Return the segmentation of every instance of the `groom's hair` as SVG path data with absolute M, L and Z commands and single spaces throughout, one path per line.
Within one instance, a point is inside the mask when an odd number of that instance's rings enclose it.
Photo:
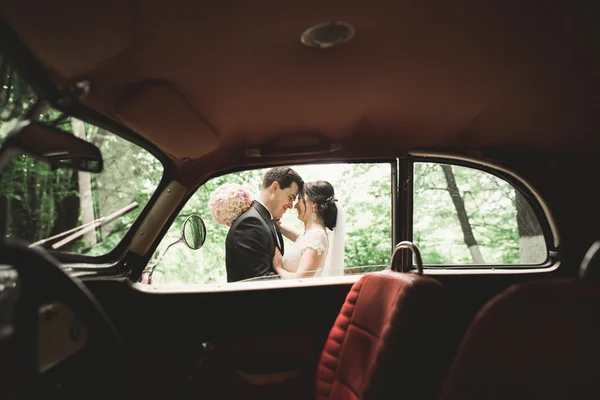
M 302 189 L 304 184 L 303 180 L 298 173 L 289 167 L 276 167 L 269 170 L 264 174 L 263 178 L 262 189 L 265 189 L 269 187 L 276 181 L 278 182 L 281 189 L 287 188 L 291 186 L 293 182 L 296 182 L 300 192 Z

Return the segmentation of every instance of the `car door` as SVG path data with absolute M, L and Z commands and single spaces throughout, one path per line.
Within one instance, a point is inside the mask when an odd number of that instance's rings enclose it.
M 88 285 L 107 307 L 136 350 L 143 377 L 138 389 L 144 398 L 172 398 L 178 396 L 213 398 L 311 398 L 316 368 L 324 342 L 352 284 L 361 274 L 387 267 L 384 262 L 371 265 L 346 265 L 347 275 L 334 279 L 302 279 L 286 282 L 270 279 L 233 285 L 222 283 L 200 283 L 176 281 L 166 268 L 162 273 L 163 283 L 146 284 L 91 280 Z M 382 201 L 390 206 L 385 218 L 389 219 L 388 255 L 399 239 L 412 239 L 421 249 L 427 273 L 444 284 L 456 300 L 455 326 L 458 337 L 477 310 L 489 299 L 510 285 L 554 274 L 558 264 L 553 222 L 540 205 L 537 194 L 508 172 L 454 159 L 417 155 L 385 163 L 389 172 L 389 197 Z M 485 215 L 473 215 L 472 208 L 488 204 L 490 197 L 503 206 L 510 204 L 508 212 L 490 206 Z M 470 217 L 471 234 L 481 248 L 477 252 L 469 248 L 464 219 L 461 212 Z M 517 237 L 521 242 L 521 249 L 542 249 L 537 257 L 527 259 L 507 237 Z M 159 248 L 166 246 L 180 235 L 174 223 L 172 235 L 167 234 Z M 455 232 L 440 243 L 436 233 L 442 228 Z M 184 260 L 193 253 L 183 245 L 177 250 L 184 254 L 179 260 Z M 360 176 L 368 175 L 367 164 L 356 166 Z M 493 231 L 497 236 L 497 242 L 484 241 Z M 439 254 L 456 245 L 456 253 Z M 202 193 L 200 188 L 197 196 L 206 200 L 209 193 Z M 513 236 L 502 236 L 504 229 L 512 230 Z M 182 217 L 189 215 L 189 210 L 181 210 Z M 350 258 L 359 253 L 349 249 Z M 209 215 L 203 215 L 209 229 Z M 521 229 L 523 223 L 529 223 L 528 229 Z M 486 218 L 497 222 L 482 223 Z M 366 199 L 375 208 L 373 199 Z M 186 269 L 179 263 L 176 269 Z

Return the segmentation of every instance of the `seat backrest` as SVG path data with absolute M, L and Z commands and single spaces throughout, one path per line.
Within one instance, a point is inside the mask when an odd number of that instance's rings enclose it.
M 475 317 L 462 340 L 439 394 L 438 399 L 581 399 L 600 398 L 600 283 L 575 278 L 541 281 L 513 286 L 488 302 Z M 600 276 L 587 269 L 587 276 Z M 585 259 L 599 259 L 588 255 Z M 589 263 L 583 263 L 589 268 Z
M 400 273 L 389 271 L 365 274 L 351 289 L 330 333 L 321 356 L 316 379 L 316 399 L 371 399 L 403 398 L 420 399 L 435 396 L 455 348 L 454 329 L 449 328 L 454 321 L 452 315 L 453 307 L 443 286 L 434 279 L 411 273 Z

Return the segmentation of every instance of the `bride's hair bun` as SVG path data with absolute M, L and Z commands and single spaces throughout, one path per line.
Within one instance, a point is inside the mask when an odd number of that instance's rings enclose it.
M 329 182 L 320 180 L 315 182 L 305 182 L 302 192 L 306 194 L 309 199 L 317 205 L 316 212 L 323 220 L 325 227 L 332 230 L 336 227 L 337 219 L 337 210 L 335 194 L 333 187 Z

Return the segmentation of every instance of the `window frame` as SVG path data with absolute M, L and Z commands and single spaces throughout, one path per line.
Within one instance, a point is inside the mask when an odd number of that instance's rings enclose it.
M 560 266 L 558 249 L 560 241 L 554 219 L 549 209 L 540 195 L 527 181 L 514 172 L 499 164 L 457 154 L 414 151 L 405 156 L 392 158 L 368 159 L 313 160 L 305 162 L 274 163 L 261 165 L 243 166 L 220 171 L 208 176 L 192 190 L 191 189 L 172 216 L 152 248 L 148 257 L 152 256 L 174 221 L 190 199 L 202 185 L 214 178 L 242 171 L 267 168 L 284 165 L 306 165 L 344 163 L 348 164 L 371 163 L 389 163 L 391 167 L 391 185 L 392 189 L 391 206 L 392 241 L 393 247 L 402 240 L 413 241 L 413 203 L 414 197 L 413 176 L 413 166 L 415 162 L 441 163 L 475 169 L 504 180 L 525 197 L 537 218 L 541 227 L 548 253 L 546 263 L 537 264 L 433 265 L 424 265 L 424 275 L 511 275 L 552 272 Z M 145 285 L 131 282 L 132 287 L 148 292 L 165 293 L 176 291 L 193 292 L 225 292 L 229 291 L 286 288 L 291 287 L 333 285 L 357 281 L 364 274 L 354 274 L 339 277 L 315 280 L 300 278 L 293 280 L 273 280 L 238 283 L 234 285 L 224 284 L 197 284 L 185 285 L 171 284 Z M 412 257 L 408 252 L 404 252 L 407 263 L 403 265 L 412 265 Z
M 242 166 L 234 167 L 218 171 L 208 175 L 192 188 L 188 190 L 186 194 L 180 203 L 170 216 L 145 256 L 141 268 L 131 272 L 130 277 L 138 280 L 142 273 L 153 258 L 158 248 L 171 228 L 173 224 L 192 197 L 194 197 L 199 189 L 208 182 L 213 179 L 232 174 L 247 171 L 272 168 L 279 166 L 291 166 L 341 164 L 390 164 L 390 185 L 391 189 L 390 198 L 391 215 L 390 224 L 391 231 L 390 242 L 390 256 L 396 244 L 394 240 L 394 229 L 393 218 L 394 202 L 397 202 L 399 197 L 395 177 L 399 176 L 398 169 L 398 158 L 387 158 L 339 159 L 331 159 L 304 161 L 292 161 L 284 163 L 280 161 L 272 163 L 267 163 L 258 165 Z M 355 268 L 375 268 L 382 267 L 382 265 L 373 265 L 355 266 Z M 189 286 L 220 285 L 226 286 L 229 284 L 224 283 L 222 284 L 192 284 Z M 299 278 L 290 281 L 305 280 L 309 278 Z M 343 275 L 346 276 L 362 276 L 362 274 Z M 382 270 L 390 266 L 388 265 L 378 270 Z M 274 282 L 265 279 L 263 282 Z M 256 282 L 245 282 L 249 284 Z

